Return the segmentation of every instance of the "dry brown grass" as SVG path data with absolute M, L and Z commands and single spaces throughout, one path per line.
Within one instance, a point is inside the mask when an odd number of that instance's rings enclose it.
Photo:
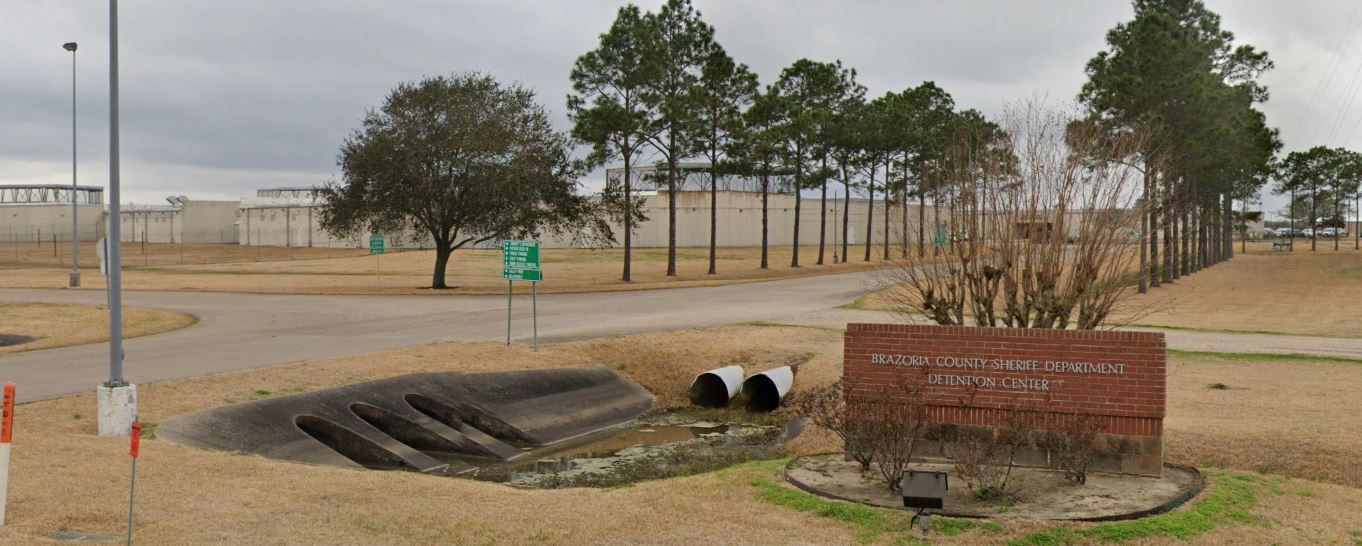
M 1357 386 L 1362 384 L 1362 363 L 1296 361 L 1268 359 L 1258 362 L 1209 358 L 1170 360 L 1168 416 L 1165 421 L 1165 451 L 1170 459 L 1200 466 L 1209 465 L 1277 473 L 1362 488 L 1362 420 L 1358 417 Z M 1229 387 L 1223 390 L 1208 387 L 1218 383 Z
M 779 481 L 771 470 L 747 468 L 644 483 L 619 489 L 520 490 L 494 484 L 405 473 L 337 469 L 183 448 L 150 439 L 144 443 L 138 478 L 138 541 L 148 543 L 430 544 L 451 543 L 849 544 L 857 542 L 861 528 L 761 501 L 751 480 Z M 841 373 L 841 332 L 826 329 L 759 326 L 734 326 L 713 329 L 651 334 L 549 346 L 537 353 L 494 343 L 437 345 L 141 385 L 141 415 L 148 422 L 257 396 L 259 391 L 309 390 L 420 371 L 478 371 L 603 364 L 623 371 L 657 394 L 659 408 L 684 405 L 684 392 L 695 372 L 739 361 L 751 372 L 804 358 L 793 395 L 834 380 Z M 1217 462 L 1251 470 L 1258 465 L 1251 452 L 1289 452 L 1291 432 L 1309 419 L 1320 422 L 1306 438 L 1354 460 L 1362 456 L 1357 423 L 1337 409 L 1354 398 L 1342 387 L 1324 388 L 1321 383 L 1358 384 L 1362 366 L 1313 362 L 1232 363 L 1200 358 L 1176 361 L 1170 373 L 1168 448 L 1173 462 L 1209 461 L 1228 437 L 1241 451 Z M 126 440 L 96 438 L 92 394 L 21 405 L 18 409 L 8 525 L 0 530 L 0 542 L 27 543 L 60 529 L 117 534 L 123 531 L 128 474 Z M 1227 525 L 1193 542 L 1210 544 L 1273 541 L 1283 543 L 1346 542 L 1347 532 L 1362 529 L 1354 516 L 1362 491 L 1342 486 L 1291 480 L 1282 485 L 1282 495 L 1261 495 L 1253 513 L 1280 522 L 1267 527 Z M 949 544 L 1000 544 L 1050 526 L 1042 523 L 1009 523 L 1002 534 L 973 532 L 933 540 Z M 815 430 L 790 445 L 795 454 L 834 450 L 831 436 Z M 1249 389 L 1207 393 L 1205 384 L 1216 380 Z M 1320 472 L 1319 478 L 1350 484 L 1348 475 Z M 1243 426 L 1225 426 L 1243 415 L 1262 416 Z M 1302 474 L 1324 468 L 1323 460 L 1300 467 Z
M 107 307 L 75 305 L 27 303 L 0 303 L 0 333 L 30 336 L 38 339 L 28 343 L 0 348 L 0 355 L 28 351 L 102 342 L 108 339 L 109 324 Z M 191 315 L 163 310 L 138 308 L 133 307 L 124 309 L 124 335 L 129 338 L 155 334 L 179 329 L 192 325 L 197 319 Z
M 1336 252 L 1321 245 L 1320 250 L 1312 252 L 1298 240 L 1295 252 L 1263 252 L 1250 248 L 1250 253 L 1238 255 L 1232 260 L 1179 280 L 1131 300 L 1159 306 L 1161 310 L 1139 320 L 1141 324 L 1160 325 L 1184 328 L 1281 333 L 1341 337 L 1362 337 L 1362 299 L 1355 296 L 1362 293 L 1362 253 L 1349 248 Z
M 1133 324 L 1191 329 L 1344 337 L 1362 337 L 1362 299 L 1351 295 L 1362 292 L 1362 253 L 1348 248 L 1335 252 L 1321 244 L 1319 251 L 1309 252 L 1307 243 L 1297 242 L 1295 253 L 1267 252 L 1267 243 L 1248 244 L 1249 253 L 1239 254 L 1232 260 L 1179 279 L 1142 295 L 1131 292 L 1111 321 L 1117 324 Z M 865 295 L 853 305 L 858 308 L 877 310 L 900 310 L 900 303 L 889 287 Z
M 269 293 L 328 294 L 428 294 L 434 262 L 434 251 L 413 251 L 371 256 L 364 251 L 241 247 L 233 245 L 187 245 L 194 253 L 180 265 L 175 245 L 149 245 L 148 264 L 144 267 L 138 245 L 125 245 L 124 288 L 136 290 L 184 290 Z M 545 249 L 543 262 L 545 280 L 538 288 L 545 293 L 609 291 L 715 285 L 864 270 L 879 265 L 879 259 L 832 265 L 830 247 L 826 265 L 816 266 L 817 246 L 801 247 L 801 268 L 790 268 L 791 248 L 786 246 L 770 248 L 769 269 L 760 269 L 760 248 L 726 248 L 718 250 L 717 275 L 708 275 L 708 249 L 699 248 L 678 249 L 678 276 L 666 277 L 666 249 L 634 249 L 633 283 L 620 282 L 623 250 Z M 500 250 L 459 250 L 450 261 L 447 282 L 454 289 L 437 292 L 441 294 L 484 294 L 505 293 Z M 21 258 L 17 265 L 0 248 L 0 286 L 15 288 L 64 288 L 67 282 L 66 268 L 48 258 Z M 86 270 L 82 279 L 84 289 L 103 289 L 104 279 L 94 270 Z M 530 291 L 528 284 L 518 283 L 517 290 Z M 91 255 L 82 265 L 98 264 Z

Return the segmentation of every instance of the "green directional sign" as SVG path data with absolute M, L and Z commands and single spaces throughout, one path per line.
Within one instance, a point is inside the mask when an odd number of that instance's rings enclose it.
M 508 280 L 537 282 L 542 280 L 540 253 L 540 242 L 534 241 L 505 240 L 503 244 L 503 278 Z
M 384 237 L 375 235 L 370 237 L 369 244 L 371 255 L 379 255 L 385 253 L 385 241 Z
M 503 269 L 503 278 L 507 280 L 516 281 L 538 282 L 542 280 L 542 271 L 533 269 L 508 269 Z
M 524 269 L 540 269 L 540 242 L 534 241 L 505 240 L 503 244 L 503 268 Z

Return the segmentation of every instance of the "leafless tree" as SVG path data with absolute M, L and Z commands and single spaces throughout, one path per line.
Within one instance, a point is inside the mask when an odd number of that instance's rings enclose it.
M 881 273 L 895 307 L 944 325 L 965 325 L 967 315 L 978 326 L 1097 329 L 1107 323 L 1137 281 L 1138 233 L 1144 205 L 1141 200 L 1142 174 L 1134 165 L 1106 158 L 1129 157 L 1147 138 L 1137 130 L 1113 135 L 1080 120 L 1078 116 L 1034 100 L 1008 110 L 1001 135 L 962 134 L 933 176 L 952 243 L 944 249 L 948 259 L 932 260 L 907 254 Z

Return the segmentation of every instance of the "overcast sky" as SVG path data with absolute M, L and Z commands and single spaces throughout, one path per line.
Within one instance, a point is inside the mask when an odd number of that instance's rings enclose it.
M 563 130 L 569 68 L 577 56 L 594 47 L 621 3 L 602 1 L 448 1 L 235 0 L 230 2 L 124 1 L 120 11 L 123 200 L 150 204 L 174 193 L 204 199 L 250 197 L 258 187 L 317 184 L 337 176 L 336 153 L 343 139 L 397 82 L 476 69 L 533 88 Z M 1084 81 L 1083 64 L 1103 47 L 1106 31 L 1132 14 L 1125 0 L 813 1 L 779 0 L 694 0 L 730 54 L 755 69 L 764 85 L 795 59 L 839 60 L 856 69 L 872 96 L 934 80 L 954 96 L 958 105 L 997 115 L 1006 103 L 1039 93 L 1070 101 Z M 0 183 L 70 183 L 70 56 L 60 45 L 78 40 L 80 181 L 105 186 L 108 175 L 108 4 L 89 0 L 0 0 Z M 1288 151 L 1322 144 L 1362 150 L 1362 39 L 1357 0 L 1206 0 L 1240 41 L 1267 50 L 1277 67 L 1264 78 L 1272 97 L 1264 106 L 1270 124 L 1280 128 Z M 661 1 L 638 2 L 648 10 Z

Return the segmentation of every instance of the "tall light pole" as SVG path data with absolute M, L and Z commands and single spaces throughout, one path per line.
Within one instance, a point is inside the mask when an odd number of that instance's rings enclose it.
M 110 121 L 109 186 L 110 192 L 107 261 L 109 310 L 110 314 L 110 336 L 109 341 L 110 379 L 97 388 L 100 436 L 128 436 L 137 415 L 137 387 L 125 381 L 123 375 L 122 313 L 121 288 L 121 247 L 119 121 L 118 48 L 117 0 L 109 0 L 110 46 L 110 106 L 109 111 Z
M 71 242 L 72 266 L 69 282 L 69 286 L 73 288 L 80 286 L 80 275 L 78 267 L 78 245 L 77 168 L 76 108 L 77 104 L 76 95 L 76 60 L 77 42 L 68 42 L 63 45 L 64 49 L 72 53 L 72 179 L 71 201 L 72 205 L 72 238 Z

